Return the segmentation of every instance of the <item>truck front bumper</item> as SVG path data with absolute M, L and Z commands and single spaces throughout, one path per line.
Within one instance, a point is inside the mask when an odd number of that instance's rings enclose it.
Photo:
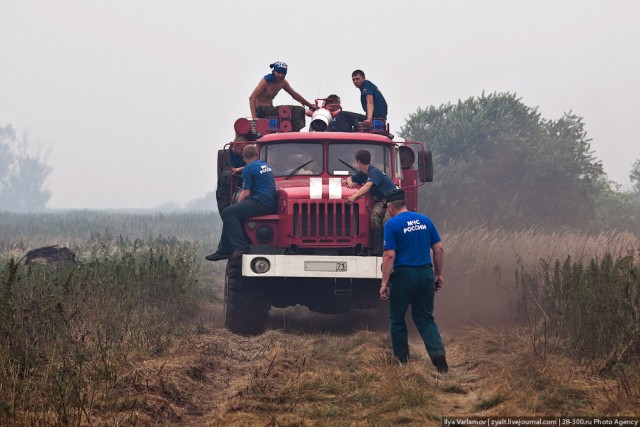
M 382 257 L 336 256 L 308 255 L 273 255 L 245 254 L 242 258 L 242 275 L 250 277 L 299 277 L 332 278 L 373 279 L 382 279 Z

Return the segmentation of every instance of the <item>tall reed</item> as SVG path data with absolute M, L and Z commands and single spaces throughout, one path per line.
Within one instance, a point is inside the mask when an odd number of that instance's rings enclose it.
M 520 268 L 518 279 L 521 286 L 520 303 L 520 320 L 534 326 L 533 338 L 534 348 L 542 357 L 549 348 L 555 349 L 561 341 L 568 341 L 566 348 L 583 360 L 596 362 L 600 372 L 612 375 L 618 379 L 623 387 L 628 388 L 630 376 L 640 365 L 640 248 L 615 257 L 608 253 L 583 260 L 569 256 L 549 262 L 543 260 L 537 269 Z
M 626 255 L 630 251 L 640 247 L 640 240 L 633 233 L 612 231 L 595 235 L 570 231 L 547 233 L 535 228 L 519 231 L 511 231 L 481 227 L 471 227 L 458 231 L 445 233 L 442 237 L 445 254 L 445 266 L 444 270 L 445 288 L 436 295 L 436 314 L 445 326 L 462 326 L 470 324 L 489 326 L 500 324 L 514 324 L 518 319 L 519 303 L 521 290 L 516 280 L 516 273 L 523 268 L 528 271 L 538 271 L 541 261 L 548 263 L 571 256 L 575 260 L 587 261 L 594 257 L 601 257 L 608 253 L 615 257 Z

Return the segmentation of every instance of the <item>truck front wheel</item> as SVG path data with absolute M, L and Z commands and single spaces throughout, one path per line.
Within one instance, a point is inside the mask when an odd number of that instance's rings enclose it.
M 234 333 L 244 335 L 257 335 L 264 332 L 270 306 L 263 288 L 257 280 L 248 278 L 242 276 L 242 271 L 241 258 L 228 259 L 226 268 L 225 281 L 225 286 L 224 317 L 225 327 Z

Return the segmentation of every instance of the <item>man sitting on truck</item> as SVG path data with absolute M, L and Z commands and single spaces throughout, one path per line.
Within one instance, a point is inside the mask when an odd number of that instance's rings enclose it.
M 317 106 L 309 102 L 293 89 L 285 78 L 288 70 L 287 64 L 280 61 L 270 64 L 273 73 L 264 76 L 252 93 L 250 97 L 250 110 L 253 119 L 273 117 L 278 117 L 278 108 L 273 106 L 273 100 L 282 88 L 297 101 L 315 111 Z M 291 118 L 290 120 L 293 131 L 297 132 L 306 126 L 304 107 L 296 106 L 291 106 Z
M 374 197 L 374 203 L 372 207 L 370 219 L 372 255 L 378 256 L 382 255 L 383 231 L 383 226 L 384 220 L 389 218 L 389 215 L 385 208 L 385 195 L 397 188 L 391 179 L 385 175 L 385 173 L 371 164 L 371 155 L 370 151 L 362 149 L 357 151 L 355 155 L 356 165 L 358 172 L 351 177 L 347 177 L 346 184 L 348 188 L 355 188 L 357 183 L 363 186 L 346 200 L 346 204 L 351 204 L 355 203 L 356 199 L 371 191 Z
M 330 94 L 326 99 L 323 107 L 330 111 L 332 114 L 333 118 L 329 126 L 329 131 L 337 131 L 336 121 L 336 117 L 342 110 L 341 104 L 341 100 L 339 96 L 335 94 Z
M 276 189 L 274 176 L 270 166 L 266 162 L 259 160 L 256 145 L 246 145 L 243 150 L 242 156 L 247 165 L 242 169 L 243 186 L 237 203 L 227 206 L 222 213 L 223 227 L 221 236 L 217 251 L 205 257 L 206 260 L 215 261 L 241 256 L 249 251 L 249 245 L 244 234 L 242 221 L 251 217 L 276 213 Z
M 364 126 L 370 126 L 373 118 L 379 118 L 386 119 L 388 110 L 388 106 L 384 97 L 376 85 L 365 78 L 365 73 L 361 70 L 355 70 L 352 74 L 353 85 L 361 91 L 361 104 L 363 109 L 366 113 L 366 115 L 353 112 L 345 111 L 340 112 L 336 117 L 335 126 L 335 130 L 341 132 L 352 132 L 357 122 L 362 122 Z

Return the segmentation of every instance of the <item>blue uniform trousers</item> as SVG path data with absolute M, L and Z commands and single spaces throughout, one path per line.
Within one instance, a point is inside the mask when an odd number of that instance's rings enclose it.
M 342 111 L 336 116 L 335 121 L 332 125 L 335 128 L 331 130 L 342 132 L 354 132 L 353 127 L 357 122 L 361 122 L 367 119 L 365 115 L 347 111 Z
M 223 227 L 217 253 L 230 254 L 234 251 L 241 250 L 246 250 L 248 247 L 248 243 L 244 234 L 242 221 L 251 217 L 270 214 L 275 212 L 275 208 L 264 205 L 254 200 L 248 199 L 231 205 L 225 208 L 222 213 Z
M 395 268 L 390 279 L 390 330 L 394 355 L 403 363 L 409 360 L 409 348 L 405 315 L 409 305 L 411 305 L 413 320 L 419 332 L 432 362 L 439 355 L 445 355 L 445 351 L 439 331 L 433 317 L 434 299 L 435 290 L 434 285 L 434 271 L 430 268 L 417 268 L 400 266 Z

